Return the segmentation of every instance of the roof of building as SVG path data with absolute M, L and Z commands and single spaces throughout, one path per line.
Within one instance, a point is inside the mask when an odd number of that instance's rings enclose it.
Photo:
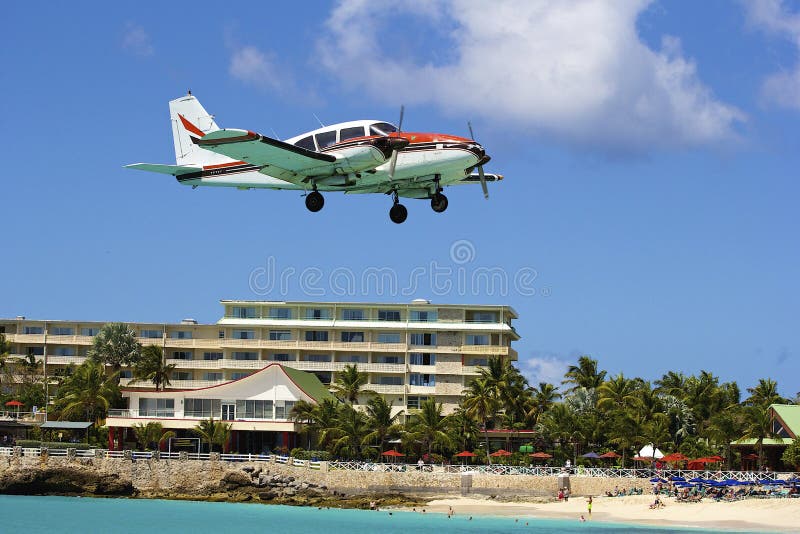
M 793 440 L 789 438 L 763 438 L 763 446 L 784 446 L 789 445 Z M 757 443 L 757 439 L 753 438 L 743 439 L 731 442 L 730 446 L 755 446 Z
M 334 398 L 328 389 L 324 386 L 316 375 L 286 366 L 280 366 L 289 378 L 318 403 L 327 398 Z
M 775 413 L 785 428 L 795 437 L 800 436 L 800 405 L 778 404 L 772 404 L 770 407 Z
M 80 422 L 58 421 L 47 421 L 41 424 L 40 428 L 45 429 L 61 429 L 68 430 L 85 429 L 89 427 L 94 423 L 90 422 Z

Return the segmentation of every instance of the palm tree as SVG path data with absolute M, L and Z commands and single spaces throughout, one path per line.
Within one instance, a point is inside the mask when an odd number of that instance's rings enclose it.
M 11 343 L 7 341 L 4 334 L 0 333 L 0 383 L 2 383 L 2 375 L 5 370 L 7 358 L 11 353 L 12 349 Z M 0 389 L 0 394 L 2 391 Z
M 316 405 L 303 399 L 296 401 L 289 414 L 289 419 L 302 424 L 300 431 L 301 434 L 306 434 L 308 439 L 307 442 L 307 450 L 311 450 L 311 439 L 314 429 L 312 425 L 314 420 Z
M 779 437 L 777 433 L 773 430 L 772 420 L 768 409 L 757 406 L 745 407 L 745 421 L 744 434 L 739 441 L 754 439 L 758 454 L 758 467 L 761 468 L 763 464 L 763 443 L 765 439 Z
M 139 360 L 141 356 L 141 346 L 137 341 L 135 331 L 123 323 L 110 323 L 103 326 L 93 339 L 93 343 L 88 353 L 90 358 L 97 362 L 110 367 L 119 381 L 119 372 L 123 366 L 134 366 Z
M 408 426 L 408 430 L 405 436 L 405 441 L 413 441 L 422 443 L 428 454 L 432 453 L 434 446 L 440 450 L 448 447 L 452 447 L 453 443 L 447 432 L 449 424 L 449 418 L 442 415 L 442 403 L 436 403 L 434 397 L 430 397 L 420 404 L 420 409 L 415 412 L 412 420 Z
M 365 436 L 363 440 L 364 445 L 377 441 L 379 444 L 381 453 L 385 450 L 387 440 L 392 437 L 399 435 L 402 428 L 397 422 L 398 414 L 392 415 L 392 403 L 386 401 L 384 397 L 380 396 L 374 396 L 368 402 L 366 409 L 368 424 L 372 431 Z
M 349 457 L 355 457 L 360 459 L 362 456 L 362 445 L 370 431 L 368 420 L 364 413 L 354 408 L 349 404 L 344 404 L 340 407 L 337 419 L 337 428 L 333 431 L 332 450 L 333 454 L 343 454 Z
M 105 417 L 109 408 L 120 396 L 116 375 L 107 376 L 102 365 L 92 360 L 88 360 L 74 369 L 73 373 L 65 379 L 59 388 L 55 405 L 56 411 L 60 412 L 62 418 L 70 419 L 75 418 L 98 422 Z
M 587 355 L 579 357 L 577 366 L 573 365 L 569 366 L 562 384 L 573 384 L 573 387 L 566 391 L 570 392 L 580 387 L 590 388 L 598 388 L 604 382 L 606 375 L 606 371 L 598 371 L 598 362 Z
M 368 382 L 368 377 L 367 373 L 359 372 L 356 364 L 351 365 L 346 365 L 341 372 L 337 373 L 335 381 L 331 386 L 335 395 L 341 399 L 345 400 L 351 404 L 355 404 L 360 393 L 365 392 L 373 393 L 362 389 Z
M 706 431 L 710 439 L 715 443 L 722 446 L 726 460 L 727 469 L 731 470 L 732 466 L 731 442 L 741 437 L 744 432 L 744 415 L 740 406 L 736 406 L 721 411 L 713 416 Z
M 471 381 L 466 391 L 466 395 L 462 403 L 463 408 L 469 416 L 481 422 L 485 437 L 486 451 L 490 466 L 491 464 L 490 448 L 488 434 L 488 423 L 495 415 L 498 409 L 499 403 L 495 395 L 495 389 L 492 385 L 489 378 L 480 375 Z
M 141 357 L 134 365 L 133 370 L 134 382 L 148 381 L 152 382 L 157 390 L 161 390 L 170 385 L 170 377 L 175 368 L 175 364 L 165 364 L 162 348 L 154 345 L 148 345 L 142 350 Z
M 558 387 L 552 384 L 544 382 L 540 382 L 538 387 L 530 388 L 532 398 L 529 410 L 527 416 L 535 426 L 542 414 L 549 410 L 558 399 L 562 397 L 558 391 Z
M 138 442 L 143 446 L 145 450 L 149 450 L 151 444 L 155 450 L 160 449 L 162 443 L 176 435 L 174 431 L 165 431 L 162 424 L 159 422 L 152 421 L 145 424 L 141 423 L 132 425 Z
M 602 383 L 597 390 L 598 396 L 597 406 L 599 410 L 614 411 L 623 411 L 640 407 L 641 401 L 637 394 L 637 382 L 634 380 L 626 379 L 621 372 L 618 375 Z
M 767 408 L 772 404 L 781 403 L 785 403 L 787 400 L 780 396 L 777 390 L 777 382 L 769 378 L 765 379 L 759 379 L 758 385 L 752 388 L 747 388 L 748 393 L 750 393 L 750 397 L 745 402 L 747 405 Z
M 663 375 L 661 379 L 655 381 L 657 392 L 662 394 L 671 395 L 680 398 L 685 395 L 686 377 L 682 372 L 670 371 Z
M 213 452 L 213 445 L 219 445 L 222 449 L 231 437 L 231 424 L 218 421 L 212 418 L 201 420 L 192 430 L 207 442 L 209 448 L 209 452 Z
M 463 450 L 469 450 L 475 442 L 480 439 L 480 429 L 474 417 L 472 417 L 462 405 L 457 408 L 449 417 L 450 421 L 450 432 L 451 438 Z

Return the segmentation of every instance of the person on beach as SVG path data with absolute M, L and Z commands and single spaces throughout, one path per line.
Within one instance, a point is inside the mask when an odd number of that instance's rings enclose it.
M 580 521 L 583 522 L 587 521 L 586 520 L 584 516 L 585 515 L 581 515 L 580 517 Z
M 593 499 L 591 495 L 588 498 L 587 506 L 588 512 L 589 517 L 591 517 L 592 511 Z
M 567 503 L 569 498 L 570 492 L 569 488 L 565 488 L 564 491 L 564 501 Z

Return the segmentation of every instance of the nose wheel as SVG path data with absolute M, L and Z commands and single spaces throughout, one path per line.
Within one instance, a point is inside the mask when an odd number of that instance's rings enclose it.
M 408 213 L 406 207 L 399 203 L 399 198 L 396 190 L 392 192 L 393 198 L 393 205 L 389 213 L 391 221 L 397 224 L 403 223 L 407 218 Z
M 314 190 L 306 196 L 305 201 L 306 206 L 309 211 L 314 212 L 318 212 L 323 208 L 324 204 L 324 197 L 318 191 Z
M 447 209 L 448 205 L 448 199 L 444 194 L 440 193 L 435 193 L 431 198 L 431 207 L 435 213 L 442 213 Z

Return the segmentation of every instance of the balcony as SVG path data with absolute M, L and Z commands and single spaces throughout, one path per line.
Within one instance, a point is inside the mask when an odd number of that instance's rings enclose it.
M 215 386 L 230 381 L 225 379 L 217 380 L 187 380 L 171 379 L 169 389 L 191 389 Z M 119 383 L 121 387 L 153 388 L 152 382 L 144 380 L 134 382 L 132 378 L 121 378 Z
M 65 356 L 47 355 L 47 365 L 65 365 L 74 364 L 79 365 L 85 362 L 87 358 L 86 356 Z M 44 362 L 44 356 L 36 356 L 36 360 L 40 362 Z
M 435 385 L 433 386 L 411 385 L 407 385 L 407 393 L 414 395 L 433 395 L 436 393 L 436 389 Z
M 368 390 L 383 394 L 404 394 L 406 390 L 404 385 L 397 385 L 375 384 L 366 384 L 363 388 L 364 390 Z

